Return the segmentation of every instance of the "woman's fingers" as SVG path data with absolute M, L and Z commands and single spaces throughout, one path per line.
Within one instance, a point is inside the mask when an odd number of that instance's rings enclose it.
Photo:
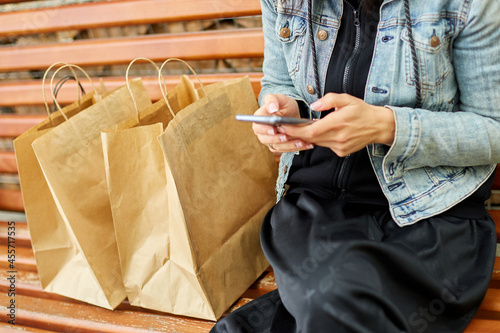
M 280 108 L 280 104 L 284 104 L 285 103 L 280 103 L 280 99 L 284 99 L 279 97 L 281 96 L 274 94 L 269 94 L 265 96 L 264 101 L 264 107 L 268 114 L 272 115 L 275 114 L 279 113 Z
M 258 135 L 276 135 L 277 133 L 276 128 L 272 126 L 268 125 L 253 123 L 252 128 L 255 134 Z
M 294 152 L 308 150 L 314 148 L 314 145 L 305 143 L 305 142 L 298 140 L 294 140 L 286 143 L 282 143 L 274 144 L 275 143 L 268 144 L 269 149 L 274 153 L 279 153 Z
M 275 127 L 267 125 L 253 124 L 253 129 L 260 142 L 266 145 L 274 152 L 286 152 L 310 149 L 315 145 L 327 147 L 341 157 L 357 151 L 371 143 L 379 143 L 391 145 L 394 138 L 395 122 L 392 110 L 384 107 L 371 105 L 358 98 L 345 94 L 338 94 L 330 93 L 310 105 L 316 111 L 334 110 L 333 112 L 312 124 L 304 126 L 282 125 Z M 268 95 L 265 99 L 265 105 L 258 109 L 255 114 L 262 115 L 269 115 L 273 112 L 283 116 L 298 115 L 298 106 L 296 101 L 284 95 Z
M 268 125 L 253 123 L 252 128 L 258 139 L 261 143 L 267 145 L 272 152 L 283 152 L 296 151 L 300 149 L 305 149 L 306 144 L 301 140 L 298 139 L 290 140 L 288 135 L 278 133 L 275 127 Z M 295 117 L 299 117 L 299 110 L 296 100 L 288 96 L 281 94 L 267 94 L 264 99 L 264 104 L 254 113 L 255 115 L 266 116 L 274 115 L 278 116 Z
M 273 126 L 255 123 L 252 123 L 252 128 L 255 134 L 258 135 L 274 135 L 276 134 L 276 130 Z M 266 105 L 262 105 L 254 114 L 254 115 L 263 116 L 269 116 L 268 110 L 268 106 Z
M 309 144 L 299 139 L 291 139 L 286 135 L 280 134 L 275 135 L 256 135 L 261 143 L 268 146 L 272 152 L 290 152 L 311 149 L 314 147 L 312 144 Z
M 258 138 L 261 143 L 266 145 L 271 144 L 285 143 L 289 141 L 288 137 L 286 135 L 282 134 L 278 135 L 257 135 Z
M 276 128 L 276 132 L 281 134 L 285 134 L 290 137 L 299 138 L 305 141 L 315 142 L 318 138 L 321 140 L 324 135 L 332 131 L 331 124 L 323 119 L 322 120 L 316 121 L 311 124 L 303 126 L 285 125 L 281 125 Z
M 324 111 L 343 107 L 356 102 L 360 100 L 359 99 L 351 95 L 343 93 L 342 94 L 332 93 L 328 93 L 310 105 L 310 108 L 316 111 Z
M 277 128 L 277 133 L 284 134 L 291 138 L 298 139 L 320 146 L 328 147 L 339 156 L 345 156 L 359 150 L 372 143 L 380 143 L 388 145 L 392 145 L 394 139 L 395 125 L 394 116 L 392 110 L 381 106 L 373 106 L 355 97 L 344 94 L 333 94 L 331 93 L 324 96 L 324 97 L 311 105 L 318 111 L 323 111 L 329 109 L 335 110 L 320 120 L 306 126 L 294 126 L 284 125 Z
M 336 115 L 330 114 L 321 120 L 305 126 L 283 126 L 277 129 L 278 132 L 285 133 L 290 136 L 300 138 L 306 141 L 316 142 L 318 140 L 323 142 L 326 136 L 330 136 L 334 130 L 335 131 L 342 127 L 345 119 L 340 115 Z M 329 93 L 310 105 L 311 109 L 318 111 L 336 110 L 362 103 L 362 101 L 357 98 L 347 94 L 341 94 Z
M 312 149 L 314 145 L 304 142 L 303 140 L 291 138 L 285 134 L 279 133 L 275 127 L 266 125 L 260 125 L 254 124 L 254 131 L 258 139 L 262 144 L 267 145 L 272 152 L 288 152 Z

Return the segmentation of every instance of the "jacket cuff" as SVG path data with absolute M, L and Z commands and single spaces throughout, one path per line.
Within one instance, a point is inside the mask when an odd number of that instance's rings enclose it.
M 385 106 L 392 110 L 395 118 L 395 138 L 393 143 L 383 160 L 383 171 L 384 177 L 387 183 L 391 182 L 396 179 L 401 177 L 405 169 L 405 161 L 414 154 L 418 145 L 420 134 L 420 123 L 417 112 L 412 108 Z
M 267 88 L 263 87 L 260 92 L 258 99 L 259 106 L 265 105 L 264 100 L 266 95 L 269 94 L 283 94 L 292 98 L 296 100 L 298 100 L 302 99 L 298 93 L 294 88 L 282 86 L 274 86 Z

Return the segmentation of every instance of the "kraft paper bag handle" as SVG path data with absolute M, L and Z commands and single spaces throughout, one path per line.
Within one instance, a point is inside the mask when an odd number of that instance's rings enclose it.
M 51 112 L 49 107 L 48 104 L 46 96 L 46 89 L 45 85 L 47 76 L 51 69 L 56 66 L 63 65 L 68 65 L 67 63 L 61 62 L 57 62 L 53 64 L 45 71 L 42 81 L 42 93 L 45 106 L 47 114 L 50 120 L 52 125 L 54 125 L 52 118 L 50 118 Z M 73 68 L 70 68 L 71 71 L 78 85 L 80 85 L 80 83 L 76 74 Z M 81 92 L 77 89 L 80 98 L 82 97 Z M 54 104 L 56 104 L 57 103 L 56 98 L 53 98 Z M 52 80 L 56 74 L 55 72 L 52 76 Z M 65 115 L 62 116 L 66 117 Z
M 52 97 L 58 110 L 59 110 L 66 121 L 68 121 L 68 119 L 66 115 L 62 112 L 62 109 L 60 105 L 57 101 L 54 94 L 53 87 L 54 79 L 57 73 L 63 69 L 66 68 L 70 68 L 70 69 L 76 77 L 76 73 L 75 73 L 73 68 L 75 68 L 79 70 L 84 74 L 91 84 L 94 91 L 95 91 L 95 95 L 98 101 L 102 99 L 93 82 L 89 75 L 88 76 L 87 72 L 77 65 L 71 64 L 64 64 L 64 65 L 56 70 L 53 75 L 50 82 L 50 86 Z M 77 84 L 79 84 L 79 82 L 77 79 Z
M 62 77 L 56 84 L 54 88 L 54 92 L 56 99 L 62 86 L 69 80 L 75 80 L 77 84 L 77 87 L 79 87 L 79 93 L 80 99 L 84 94 L 85 96 L 85 91 L 82 85 L 79 81 L 77 76 L 69 75 L 65 75 L 67 76 Z M 54 104 L 54 111 L 57 111 L 57 109 Z
M 128 89 L 134 104 L 135 109 L 137 112 L 137 119 L 140 124 L 140 111 L 137 106 L 137 103 L 134 97 L 132 90 L 130 86 L 129 75 L 129 71 L 132 65 L 137 61 L 141 60 L 146 61 L 152 64 L 155 68 L 159 74 L 159 81 L 161 91 L 162 89 L 162 84 L 164 87 L 164 89 L 166 89 L 166 85 L 164 81 L 163 75 L 161 75 L 161 73 L 160 69 L 155 62 L 147 58 L 140 57 L 131 61 L 127 68 L 125 76 L 126 80 L 127 87 Z M 164 98 L 171 114 L 174 115 L 174 114 L 167 100 L 163 94 Z
M 166 88 L 165 86 L 161 84 L 163 81 L 163 74 L 162 76 L 163 69 L 166 64 L 171 61 L 175 61 L 183 63 L 184 65 L 188 67 L 188 68 L 196 78 L 200 84 L 201 87 L 206 95 L 207 95 L 204 85 L 197 74 L 191 66 L 185 61 L 181 59 L 177 58 L 169 58 L 162 64 L 159 70 L 158 74 L 158 78 L 162 95 L 165 100 L 168 107 L 174 119 L 176 116 L 172 110 L 172 109 L 168 101 L 167 96 Z

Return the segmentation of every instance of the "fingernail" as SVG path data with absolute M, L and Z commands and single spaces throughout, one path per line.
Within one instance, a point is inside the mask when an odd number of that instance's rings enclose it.
M 283 129 L 281 126 L 277 126 L 276 128 L 277 132 L 281 133 L 285 133 L 284 127 Z
M 275 103 L 271 103 L 268 105 L 268 109 L 269 113 L 273 114 L 277 112 L 278 112 L 279 108 L 278 107 Z
M 314 145 L 310 144 L 306 145 L 306 148 L 309 149 L 313 149 L 314 147 Z
M 297 142 L 295 142 L 295 146 L 296 148 L 300 148 L 303 147 L 303 143 L 299 141 Z
M 323 106 L 321 101 L 319 100 L 316 101 L 310 105 L 310 108 L 314 111 L 321 109 L 322 107 Z
M 271 130 L 268 130 L 267 134 L 268 132 L 268 135 L 275 135 L 276 134 L 274 129 L 269 129 Z
M 285 135 L 281 135 L 279 138 L 281 142 L 286 142 L 287 141 L 287 137 Z

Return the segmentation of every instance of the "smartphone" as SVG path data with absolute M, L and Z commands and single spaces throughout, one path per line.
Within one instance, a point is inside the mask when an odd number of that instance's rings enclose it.
M 265 124 L 273 126 L 280 125 L 305 125 L 309 124 L 313 122 L 313 120 L 304 118 L 281 117 L 279 116 L 260 116 L 252 115 L 238 114 L 235 119 L 241 121 L 253 122 L 261 124 Z

